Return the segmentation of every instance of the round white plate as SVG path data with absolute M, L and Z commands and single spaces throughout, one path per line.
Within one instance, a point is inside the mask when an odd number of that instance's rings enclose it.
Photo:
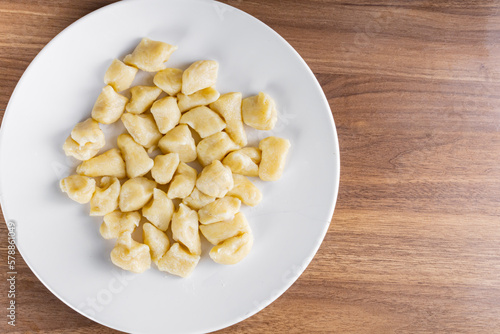
M 119 2 L 100 9 L 77 21 L 52 40 L 38 55 L 21 78 L 10 100 L 0 133 L 0 177 L 1 203 L 6 220 L 16 222 L 17 244 L 23 257 L 38 278 L 62 301 L 85 316 L 109 327 L 132 333 L 197 333 L 214 331 L 234 324 L 258 312 L 280 296 L 300 275 L 316 253 L 329 226 L 337 195 L 339 176 L 339 153 L 337 136 L 329 105 L 321 88 L 308 66 L 287 42 L 263 23 L 239 10 L 217 2 L 197 0 L 143 0 Z M 268 132 L 249 131 L 252 145 L 268 134 L 288 138 L 292 145 L 284 175 L 278 182 L 256 182 L 264 197 L 262 203 L 254 208 L 243 208 L 254 232 L 255 242 L 250 255 L 236 266 L 216 265 L 208 256 L 209 247 L 205 243 L 203 256 L 191 277 L 184 280 L 153 269 L 138 275 L 123 271 L 113 265 L 108 256 L 115 242 L 102 239 L 99 233 L 100 218 L 88 216 L 89 206 L 75 203 L 59 190 L 58 181 L 74 171 L 74 161 L 66 158 L 61 147 L 74 125 L 87 118 L 103 85 L 103 76 L 112 59 L 130 53 L 143 36 L 178 45 L 167 66 L 183 68 L 198 59 L 215 59 L 220 65 L 217 87 L 220 92 L 241 91 L 246 97 L 264 91 L 275 98 L 280 114 L 276 129 Z

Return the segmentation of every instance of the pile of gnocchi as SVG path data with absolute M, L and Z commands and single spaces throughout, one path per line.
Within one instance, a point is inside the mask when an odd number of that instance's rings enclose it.
M 244 124 L 258 130 L 272 130 L 277 122 L 277 111 L 273 99 L 264 93 L 242 99 L 242 93 L 232 92 L 221 95 L 215 88 L 219 64 L 213 60 L 196 61 L 186 69 L 166 68 L 165 63 L 178 47 L 145 38 L 122 61 L 114 59 L 104 75 L 105 86 L 95 102 L 90 118 L 76 125 L 63 145 L 64 154 L 82 161 L 76 168 L 76 174 L 60 180 L 60 189 L 78 203 L 90 203 L 90 216 L 103 216 L 100 233 L 104 239 L 117 239 L 110 256 L 113 263 L 124 270 L 140 273 L 150 268 L 152 261 L 160 271 L 183 277 L 189 276 L 197 265 L 201 255 L 200 232 L 213 247 L 208 256 L 217 263 L 228 265 L 238 263 L 248 255 L 253 245 L 253 236 L 248 221 L 240 210 L 241 205 L 256 206 L 262 199 L 262 193 L 247 177 L 258 177 L 266 182 L 281 178 L 290 144 L 288 140 L 272 136 L 261 140 L 257 147 L 248 147 Z M 128 132 L 117 136 L 117 147 L 98 154 L 105 145 L 105 136 L 99 124 L 112 124 L 120 119 Z M 131 86 L 139 70 L 154 73 L 154 86 Z M 142 226 L 142 242 L 135 241 L 131 233 Z M 167 234 L 170 226 L 172 244 Z

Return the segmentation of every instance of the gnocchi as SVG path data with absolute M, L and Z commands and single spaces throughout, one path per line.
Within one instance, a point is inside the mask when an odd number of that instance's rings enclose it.
M 180 119 L 180 123 L 189 125 L 193 129 L 199 134 L 201 138 L 204 138 L 217 133 L 223 130 L 226 126 L 225 122 L 212 110 L 204 106 L 200 106 L 192 109 L 188 112 L 184 113 Z
M 106 177 L 108 176 L 100 178 L 100 185 L 96 187 L 95 191 L 90 201 L 90 216 L 103 216 L 116 210 L 118 206 L 118 200 L 121 186 L 119 180 L 115 177 Z
M 95 184 L 95 180 L 85 176 L 77 175 L 72 175 L 65 178 L 60 181 L 60 188 L 63 192 L 67 193 L 70 198 L 75 201 L 81 204 L 88 203 L 91 199 L 94 193 L 96 187 Z
M 189 163 L 195 160 L 197 156 L 195 142 L 187 125 L 181 124 L 171 130 L 166 134 L 162 137 L 158 144 L 159 148 L 164 154 L 171 153 L 177 153 L 181 162 Z
M 135 114 L 141 114 L 151 107 L 153 103 L 158 97 L 161 94 L 162 90 L 156 87 L 146 86 L 135 86 L 130 89 L 131 97 L 125 108 L 127 112 Z
M 153 193 L 157 183 L 144 177 L 137 177 L 132 179 L 127 180 L 122 186 L 120 191 L 119 202 L 119 207 L 122 212 L 136 211 L 144 207 L 149 201 L 153 197 Z
M 130 233 L 127 232 L 120 235 L 115 246 L 111 252 L 111 259 L 114 264 L 123 269 L 136 273 L 142 273 L 151 267 L 151 259 L 149 247 L 146 245 L 133 240 Z
M 83 162 L 77 167 L 76 172 L 81 175 L 92 177 L 110 176 L 112 177 L 123 178 L 126 176 L 126 172 L 125 163 L 119 150 L 115 148 L 103 153 L 88 160 Z
M 289 140 L 276 137 L 263 138 L 257 147 L 247 147 L 248 139 L 244 124 L 258 130 L 272 130 L 277 122 L 277 109 L 274 100 L 264 92 L 244 98 L 241 92 L 218 93 L 216 87 L 219 65 L 215 60 L 202 60 L 194 62 L 187 69 L 169 68 L 164 64 L 178 47 L 144 37 L 131 53 L 122 60 L 114 59 L 104 74 L 104 85 L 91 111 L 91 117 L 75 125 L 63 145 L 64 153 L 81 161 L 76 170 L 76 174 L 63 179 L 59 183 L 62 192 L 79 203 L 89 203 L 91 216 L 103 216 L 99 231 L 103 239 L 118 239 L 110 255 L 113 264 L 125 270 L 140 273 L 150 268 L 152 262 L 162 271 L 182 277 L 189 277 L 198 263 L 202 253 L 200 232 L 213 246 L 208 255 L 214 262 L 227 265 L 238 263 L 248 255 L 253 245 L 254 239 L 250 225 L 241 209 L 241 205 L 255 206 L 262 201 L 262 193 L 246 176 L 257 177 L 265 181 L 278 180 L 282 176 L 290 146 Z M 106 143 L 105 135 L 99 124 L 113 124 L 120 118 L 126 131 L 117 137 L 116 147 L 99 154 Z M 139 70 L 156 73 L 150 75 L 154 84 L 132 86 Z M 142 220 L 143 244 L 131 238 Z M 202 168 L 199 176 L 196 168 L 198 161 Z M 106 131 L 121 124 L 102 127 Z
M 171 55 L 178 47 L 162 42 L 152 40 L 144 37 L 131 54 L 125 56 L 124 61 L 125 64 L 134 66 L 146 72 L 154 72 L 162 70 L 166 68 L 165 63 L 169 59 Z
M 132 233 L 139 224 L 141 216 L 138 212 L 128 212 L 124 213 L 118 210 L 116 210 L 104 216 L 103 221 L 100 227 L 100 232 L 101 236 L 105 239 L 111 239 L 118 238 L 121 234 L 126 233 Z
M 229 190 L 233 189 L 234 183 L 233 176 L 231 170 L 223 165 L 220 161 L 216 160 L 209 165 L 204 168 L 201 173 L 199 177 L 196 181 L 196 187 L 203 193 L 209 196 L 221 198 L 225 196 Z
M 103 88 L 94 105 L 91 114 L 93 119 L 100 123 L 105 124 L 110 124 L 115 122 L 120 118 L 124 111 L 127 103 L 129 99 L 118 93 L 109 85 L 108 85 Z
M 145 205 L 142 209 L 142 215 L 161 231 L 166 231 L 168 228 L 172 218 L 175 209 L 172 200 L 168 197 L 166 193 L 159 189 L 155 188 L 153 191 L 153 197 L 151 201 Z
M 290 147 L 290 142 L 286 139 L 275 137 L 268 137 L 260 141 L 259 148 L 262 152 L 262 159 L 259 166 L 259 177 L 264 181 L 275 181 L 281 178 L 284 168 L 286 160 L 286 157 Z
M 116 92 L 120 92 L 127 89 L 131 86 L 134 79 L 138 71 L 138 69 L 132 66 L 127 65 L 118 59 L 114 59 L 111 64 L 108 68 L 105 74 L 104 79 L 104 83 L 113 87 Z
M 193 63 L 183 72 L 182 77 L 182 93 L 186 95 L 190 95 L 198 91 L 212 86 L 216 84 L 218 72 L 218 63 L 213 60 L 201 60 Z
M 228 196 L 223 198 L 215 200 L 215 201 L 205 206 L 198 211 L 199 218 L 200 224 L 210 224 L 227 220 L 233 218 L 235 214 L 240 210 L 241 201 L 234 197 Z
M 155 75 L 153 80 L 154 84 L 168 94 L 168 95 L 173 96 L 177 94 L 181 91 L 182 85 L 182 78 L 183 72 L 181 69 L 173 68 L 167 68 L 160 71 Z

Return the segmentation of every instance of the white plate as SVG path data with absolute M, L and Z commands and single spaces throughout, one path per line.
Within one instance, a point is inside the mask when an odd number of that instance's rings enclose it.
M 239 10 L 216 2 L 196 0 L 148 0 L 118 2 L 89 14 L 63 31 L 42 50 L 23 75 L 9 102 L 0 135 L 0 183 L 2 208 L 7 221 L 15 221 L 17 225 L 17 245 L 23 257 L 38 278 L 60 299 L 78 312 L 106 326 L 131 333 L 194 333 L 214 331 L 236 323 L 258 312 L 280 296 L 300 275 L 316 253 L 329 226 L 336 200 L 339 178 L 339 154 L 337 137 L 329 105 L 320 86 L 308 66 L 287 42 L 263 23 Z M 280 112 L 278 124 L 273 131 L 253 135 L 253 145 L 261 138 L 271 134 L 290 139 L 292 146 L 285 173 L 280 181 L 268 183 L 257 182 L 264 195 L 264 201 L 254 209 L 243 208 L 255 235 L 254 247 L 247 259 L 234 266 L 217 265 L 207 256 L 208 245 L 198 266 L 190 278 L 182 279 L 165 274 L 153 268 L 140 276 L 125 272 L 113 266 L 108 256 L 114 242 L 101 239 L 98 229 L 101 219 L 87 216 L 88 208 L 71 201 L 58 188 L 59 179 L 73 171 L 74 162 L 66 158 L 61 147 L 75 123 L 89 117 L 91 108 L 103 85 L 102 78 L 111 60 L 129 53 L 143 36 L 180 46 L 167 64 L 171 67 L 183 67 L 198 59 L 216 59 L 220 64 L 217 87 L 221 92 L 240 91 L 246 96 L 265 91 L 275 98 Z

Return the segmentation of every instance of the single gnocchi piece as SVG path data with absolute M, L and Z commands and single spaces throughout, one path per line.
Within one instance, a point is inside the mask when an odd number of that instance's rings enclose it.
M 186 247 L 191 254 L 197 255 L 201 255 L 201 243 L 199 234 L 198 213 L 185 205 L 181 203 L 178 210 L 174 214 L 172 220 L 172 235 L 174 240 L 180 243 Z
M 135 114 L 141 114 L 151 107 L 153 103 L 158 97 L 162 91 L 158 87 L 152 86 L 135 86 L 130 89 L 131 97 L 128 103 L 125 108 L 127 112 Z
M 159 148 L 164 154 L 171 153 L 177 153 L 181 162 L 189 163 L 195 160 L 197 156 L 195 142 L 189 129 L 187 125 L 181 124 L 171 130 L 166 134 L 162 137 L 158 144 Z
M 131 54 L 125 56 L 124 61 L 125 64 L 134 66 L 146 72 L 156 72 L 165 69 L 166 67 L 164 63 L 168 60 L 173 52 L 177 50 L 177 46 L 170 45 L 166 43 L 152 40 L 144 37 Z
M 215 160 L 221 160 L 230 152 L 239 149 L 239 146 L 233 142 L 225 132 L 219 132 L 215 134 L 201 140 L 196 148 L 196 152 L 198 157 L 198 161 L 204 166 L 209 164 Z
M 275 181 L 281 178 L 285 165 L 288 152 L 290 148 L 290 143 L 287 139 L 271 136 L 261 140 L 259 144 L 259 148 L 262 152 L 262 159 L 259 166 L 259 177 L 264 181 Z
M 181 115 L 180 111 L 177 104 L 177 98 L 169 96 L 154 102 L 151 108 L 151 112 L 157 125 L 158 129 L 160 133 L 165 134 L 176 126 L 179 122 Z
M 167 272 L 171 274 L 186 278 L 186 277 L 190 276 L 200 259 L 200 256 L 192 254 L 182 246 L 178 243 L 174 243 L 167 252 L 158 262 L 158 266 L 159 270 Z
M 123 233 L 118 239 L 116 244 L 111 253 L 111 259 L 114 264 L 122 269 L 137 273 L 142 273 L 151 267 L 151 257 L 149 248 L 146 244 L 139 243 L 133 240 L 130 233 Z
M 143 176 L 151 170 L 155 162 L 149 156 L 146 151 L 144 147 L 140 145 L 128 134 L 120 134 L 117 139 L 117 145 L 121 151 L 125 162 L 127 175 L 130 178 L 134 178 L 139 176 Z
M 186 164 L 181 162 L 178 167 L 176 172 L 171 182 L 167 193 L 168 197 L 172 199 L 177 198 L 183 199 L 191 194 L 195 186 L 197 177 L 197 171 L 193 168 Z
M 122 115 L 125 109 L 125 105 L 127 104 L 128 100 L 126 97 L 118 93 L 109 85 L 108 85 L 103 88 L 94 105 L 91 114 L 93 119 L 100 123 L 105 124 L 110 124 L 116 122 Z
M 268 95 L 262 92 L 257 95 L 243 99 L 242 104 L 242 114 L 244 123 L 256 129 L 261 130 L 269 130 L 273 129 L 276 123 L 277 119 L 277 112 L 274 100 Z
M 181 91 L 182 85 L 182 78 L 183 72 L 181 69 L 173 68 L 167 68 L 160 71 L 155 75 L 153 80 L 154 84 L 168 94 L 168 95 L 173 96 L 177 94 Z
M 116 92 L 119 92 L 127 89 L 131 86 L 134 79 L 138 71 L 138 69 L 132 66 L 128 66 L 118 59 L 114 59 L 111 64 L 108 68 L 105 74 L 104 79 L 104 83 L 113 87 Z
M 137 115 L 130 113 L 125 113 L 121 118 L 122 122 L 129 133 L 134 139 L 138 143 L 146 148 L 151 148 L 158 144 L 158 141 L 161 139 L 162 135 L 159 131 L 152 114 L 145 114 Z
M 223 198 L 215 200 L 215 201 L 205 206 L 198 211 L 199 219 L 200 223 L 205 224 L 210 224 L 232 219 L 236 213 L 240 210 L 241 202 L 240 200 L 232 196 L 228 196 Z
M 259 148 L 255 147 L 245 147 L 241 149 L 238 151 L 246 155 L 256 164 L 260 164 L 261 158 L 261 151 Z
M 72 175 L 65 178 L 60 181 L 60 189 L 65 193 L 67 193 L 68 197 L 77 202 L 81 204 L 88 203 L 91 199 L 96 187 L 95 180 L 85 176 L 77 175 Z
M 243 213 L 240 212 L 235 215 L 233 219 L 221 222 L 211 224 L 207 225 L 200 225 L 200 229 L 203 235 L 211 244 L 216 245 L 228 239 L 241 234 L 246 233 L 251 233 L 251 231 L 247 220 Z
M 66 155 L 67 156 L 71 156 L 78 160 L 84 161 L 90 159 L 95 156 L 99 152 L 101 148 L 100 144 L 94 143 L 88 143 L 84 145 L 80 145 L 72 139 L 71 134 L 66 140 L 63 145 L 63 149 Z
M 195 187 L 192 192 L 188 197 L 184 198 L 182 203 L 186 204 L 188 206 L 192 209 L 194 210 L 198 210 L 205 206 L 206 205 L 213 202 L 216 198 L 205 194 L 200 191 Z
M 126 176 L 126 172 L 125 163 L 119 150 L 115 148 L 103 153 L 88 160 L 83 162 L 76 168 L 76 172 L 81 175 L 92 177 L 110 176 L 112 177 L 123 178 Z
M 101 177 L 99 186 L 96 186 L 96 189 L 90 201 L 90 216 L 103 216 L 108 214 L 112 212 L 117 209 L 118 205 L 118 200 L 121 186 L 119 180 L 115 177 Z
M 229 167 L 233 173 L 238 174 L 254 177 L 258 177 L 259 166 L 247 155 L 241 152 L 241 150 L 237 150 L 229 153 L 222 161 L 224 165 Z
M 192 109 L 188 112 L 184 113 L 180 119 L 180 123 L 189 125 L 192 128 L 199 134 L 201 138 L 204 138 L 219 132 L 223 130 L 226 126 L 225 122 L 220 118 L 220 116 L 209 108 L 204 106 L 200 106 Z
M 242 102 L 242 94 L 239 92 L 232 92 L 221 95 L 218 100 L 210 104 L 210 108 L 222 116 L 226 123 L 226 131 L 232 140 L 238 145 L 242 147 L 247 145 L 247 137 L 243 126 L 241 106 Z
M 172 179 L 175 172 L 180 162 L 178 153 L 171 153 L 164 155 L 157 155 L 154 160 L 154 165 L 151 170 L 151 174 L 154 180 L 159 184 L 165 184 L 169 183 Z
M 242 175 L 237 174 L 233 174 L 234 186 L 227 194 L 229 196 L 233 196 L 241 200 L 243 204 L 250 206 L 255 206 L 261 202 L 262 198 L 262 194 L 260 190 L 246 177 Z
M 182 79 L 182 93 L 186 95 L 190 95 L 202 89 L 213 86 L 216 83 L 218 74 L 218 62 L 211 60 L 201 60 L 193 63 L 183 72 Z
M 91 118 L 84 121 L 77 124 L 73 129 L 71 133 L 71 138 L 77 143 L 81 146 L 90 143 L 95 144 L 100 150 L 105 144 L 105 137 L 103 132 L 100 128 L 98 122 Z
M 234 184 L 233 175 L 230 169 L 222 164 L 219 160 L 214 160 L 211 164 L 205 167 L 200 174 L 199 178 L 196 181 L 196 187 L 203 193 L 208 196 L 221 198 L 225 196 L 229 190 L 233 188 Z
M 178 103 L 179 111 L 184 112 L 198 106 L 207 105 L 215 101 L 220 97 L 220 93 L 212 87 L 208 87 L 190 95 L 186 95 L 182 93 L 177 94 Z
M 243 234 L 230 238 L 224 241 L 218 245 L 212 248 L 209 254 L 213 261 L 220 264 L 228 265 L 232 265 L 237 263 L 244 259 L 249 253 L 253 245 L 253 237 L 251 233 L 243 233 Z
M 123 233 L 132 233 L 139 224 L 141 217 L 140 213 L 136 212 L 128 212 L 124 213 L 118 210 L 116 210 L 104 216 L 103 221 L 100 227 L 100 232 L 101 236 L 105 239 L 110 239 L 117 238 Z
M 146 205 L 153 196 L 153 193 L 157 183 L 144 177 L 137 177 L 132 179 L 127 180 L 122 186 L 120 192 L 119 203 L 119 207 L 122 212 L 136 211 L 140 209 Z
M 148 245 L 150 250 L 151 256 L 153 263 L 157 264 L 161 257 L 167 252 L 170 247 L 170 242 L 166 234 L 157 228 L 153 225 L 149 223 L 145 223 L 143 226 L 143 238 L 144 244 Z
M 175 208 L 172 200 L 168 197 L 166 193 L 159 189 L 155 188 L 153 192 L 153 199 L 142 208 L 142 215 L 147 219 L 161 231 L 166 231 L 168 228 L 174 212 Z

